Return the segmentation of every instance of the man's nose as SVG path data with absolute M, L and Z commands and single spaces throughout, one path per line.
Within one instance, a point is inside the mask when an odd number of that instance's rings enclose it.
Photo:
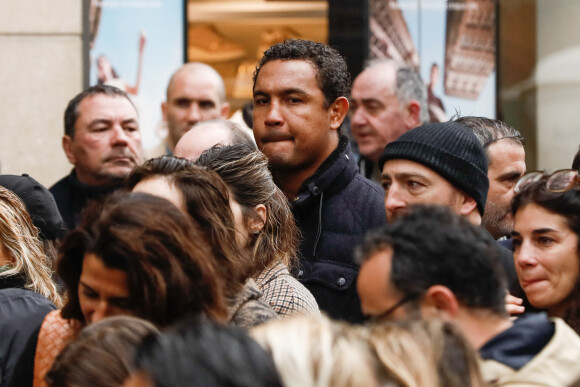
M 282 124 L 283 122 L 283 117 L 280 104 L 274 101 L 270 103 L 268 111 L 266 116 L 265 123 L 266 125 L 271 126 L 278 126 Z
M 189 108 L 188 112 L 187 113 L 187 121 L 192 124 L 194 124 L 201 121 L 201 113 L 199 107 L 197 103 L 192 103 Z
M 400 190 L 396 184 L 391 184 L 388 190 L 385 191 L 385 208 L 387 215 L 391 212 L 394 212 L 407 206 L 407 204 Z
M 363 108 L 361 107 L 356 107 L 351 110 L 351 124 L 355 129 L 366 124 L 366 115 Z
M 112 141 L 115 145 L 124 144 L 126 145 L 128 142 L 128 137 L 126 132 L 123 127 L 119 125 L 115 125 L 113 128 L 112 133 Z

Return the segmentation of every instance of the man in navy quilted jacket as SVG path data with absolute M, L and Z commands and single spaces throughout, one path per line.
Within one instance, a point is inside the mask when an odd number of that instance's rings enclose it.
M 291 202 L 293 212 L 303 237 L 300 247 L 300 267 L 297 273 L 299 279 L 314 295 L 320 307 L 332 317 L 358 323 L 363 319 L 356 287 L 358 268 L 352 257 L 352 249 L 360 243 L 367 230 L 383 225 L 386 221 L 383 205 L 384 195 L 382 188 L 360 175 L 347 138 L 341 134 L 340 128 L 349 108 L 348 98 L 351 82 L 345 61 L 337 51 L 321 43 L 292 39 L 270 47 L 264 54 L 255 72 L 253 96 L 254 100 L 254 134 L 258 147 L 268 158 L 275 181 Z

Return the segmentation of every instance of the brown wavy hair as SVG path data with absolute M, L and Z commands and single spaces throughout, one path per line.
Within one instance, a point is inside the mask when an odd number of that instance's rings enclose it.
M 162 327 L 170 325 L 188 316 L 203 314 L 213 320 L 224 321 L 227 315 L 223 291 L 223 280 L 215 266 L 210 246 L 205 242 L 204 235 L 198 226 L 167 200 L 150 195 L 137 193 L 117 193 L 112 195 L 103 203 L 92 203 L 83 213 L 79 227 L 68 234 L 63 243 L 57 267 L 58 273 L 67 286 L 68 301 L 62 310 L 62 317 L 86 323 L 79 304 L 78 289 L 84 256 L 88 253 L 96 255 L 107 267 L 125 271 L 128 277 L 130 300 L 135 315 Z
M 242 207 L 245 220 L 258 219 L 258 214 L 253 210 L 257 205 L 262 204 L 267 208 L 267 214 L 266 221 L 261 232 L 253 235 L 250 244 L 258 273 L 276 262 L 282 262 L 290 269 L 296 265 L 298 244 L 300 235 L 286 197 L 275 184 L 268 166 L 268 161 L 265 155 L 261 152 L 242 144 L 236 144 L 227 146 L 215 146 L 207 150 L 197 159 L 196 164 L 204 166 L 217 172 L 226 183 L 230 189 L 234 198 Z
M 180 192 L 183 199 L 183 206 L 200 229 L 211 246 L 216 264 L 226 282 L 226 296 L 232 297 L 239 292 L 244 283 L 256 270 L 256 264 L 248 252 L 238 248 L 236 241 L 236 234 L 233 217 L 229 203 L 230 198 L 228 188 L 216 172 L 207 169 L 196 165 L 187 159 L 169 156 L 162 156 L 147 161 L 141 166 L 134 169 L 128 179 L 128 185 L 131 190 L 140 182 L 155 177 L 163 177 Z

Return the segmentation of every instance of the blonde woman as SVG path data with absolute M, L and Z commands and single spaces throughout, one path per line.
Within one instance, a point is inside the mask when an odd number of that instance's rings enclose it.
M 4 386 L 11 378 L 18 359 L 24 350 L 29 337 L 50 311 L 63 305 L 56 286 L 52 280 L 47 258 L 43 251 L 42 243 L 38 236 L 38 232 L 24 206 L 18 197 L 6 188 L 0 186 L 0 339 L 0 370 L 0 386 Z
M 47 258 L 43 251 L 43 246 L 38 234 L 38 230 L 34 225 L 22 201 L 13 193 L 0 185 L 0 289 L 9 288 L 20 288 L 33 291 L 44 296 L 58 307 L 63 305 L 56 285 L 52 279 L 52 275 Z
M 251 335 L 265 350 L 271 354 L 284 386 L 289 387 L 300 387 L 304 386 L 321 387 L 357 387 L 378 386 L 374 363 L 365 341 L 359 333 L 358 329 L 345 323 L 333 321 L 324 316 L 316 316 L 298 315 L 291 317 L 271 322 L 252 329 Z
M 384 383 L 389 382 L 396 386 L 411 387 L 480 387 L 486 385 L 481 376 L 475 351 L 467 341 L 453 325 L 437 320 L 403 320 L 403 321 L 372 325 L 361 330 L 361 334 L 365 335 L 371 352 L 375 358 L 379 379 Z

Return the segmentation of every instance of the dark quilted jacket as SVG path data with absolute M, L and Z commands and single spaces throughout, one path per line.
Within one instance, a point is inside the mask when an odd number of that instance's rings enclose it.
M 292 202 L 292 209 L 301 232 L 303 240 L 300 246 L 300 266 L 297 277 L 313 294 L 321 309 L 332 317 L 352 322 L 359 322 L 363 320 L 356 288 L 356 278 L 359 266 L 354 263 L 352 254 L 354 247 L 361 243 L 364 236 L 368 230 L 382 226 L 386 223 L 384 204 L 384 192 L 379 185 L 365 178 L 358 172 L 358 168 L 346 137 L 341 137 L 338 148 L 329 156 L 313 176 L 306 180 L 300 190 L 300 195 Z

